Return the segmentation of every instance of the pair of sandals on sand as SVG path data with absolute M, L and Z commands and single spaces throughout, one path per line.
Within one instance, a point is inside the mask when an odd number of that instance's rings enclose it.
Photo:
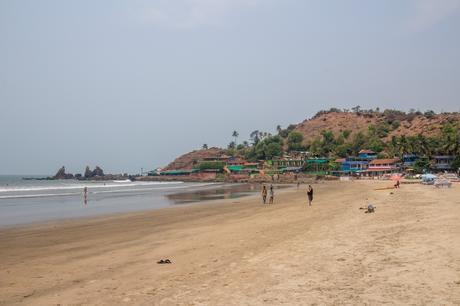
M 161 259 L 161 260 L 156 263 L 159 264 L 172 264 L 172 262 L 168 259 L 164 259 L 166 260 Z

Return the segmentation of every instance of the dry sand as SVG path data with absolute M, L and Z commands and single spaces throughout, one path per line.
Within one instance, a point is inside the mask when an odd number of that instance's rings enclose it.
M 403 185 L 400 190 L 373 190 L 392 182 L 330 182 L 315 186 L 314 207 L 306 206 L 305 186 L 302 190 L 286 190 L 277 192 L 276 205 L 264 206 L 254 197 L 223 202 L 170 208 L 149 212 L 64 222 L 17 229 L 1 230 L 0 237 L 0 304 L 61 305 L 74 304 L 125 305 L 188 305 L 327 304 L 372 305 L 388 303 L 393 304 L 460 305 L 460 184 L 450 189 L 439 190 L 431 186 Z M 366 205 L 366 198 L 377 207 L 375 214 L 366 214 L 358 207 Z M 168 257 L 174 264 L 160 266 L 157 261 Z

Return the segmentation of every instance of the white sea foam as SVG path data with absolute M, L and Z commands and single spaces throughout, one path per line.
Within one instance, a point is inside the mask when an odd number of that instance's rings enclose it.
M 93 189 L 97 189 L 103 187 L 127 187 L 126 184 L 120 185 L 92 186 L 88 187 L 88 194 L 108 194 L 112 193 L 133 192 L 156 191 L 166 191 L 176 189 L 184 189 L 205 187 L 209 186 L 216 185 L 216 183 L 206 183 L 196 184 L 188 186 L 184 186 L 182 182 L 180 186 L 163 186 L 166 185 L 171 185 L 162 183 L 160 184 L 156 183 L 154 184 L 136 184 L 128 185 L 133 187 L 138 186 L 143 186 L 156 185 L 159 187 L 153 188 L 132 188 L 114 189 L 97 191 L 93 191 Z M 0 199 L 34 198 L 53 197 L 82 195 L 84 192 L 57 192 L 57 193 L 21 194 L 16 194 L 0 196 Z M 44 188 L 36 189 L 32 188 L 24 189 L 17 189 L 14 191 L 34 191 L 53 190 L 60 189 L 58 190 L 69 189 L 83 189 L 84 185 L 81 187 L 74 187 L 70 188 L 66 187 L 60 188 Z
M 159 188 L 152 188 L 132 189 L 125 189 L 113 190 L 97 191 L 91 192 L 90 190 L 90 193 L 95 194 L 125 192 L 147 191 L 154 191 L 152 190 L 159 191 L 165 191 L 173 189 L 186 189 L 192 187 L 192 188 L 203 187 L 214 185 L 216 184 L 214 183 L 204 183 L 202 184 L 198 184 L 191 186 L 186 187 L 186 186 L 163 187 Z
M 5 199 L 24 198 L 31 198 L 48 197 L 63 196 L 67 196 L 78 195 L 82 193 L 55 193 L 53 194 L 30 194 L 14 195 L 0 196 L 0 199 Z
M 90 182 L 87 184 L 75 184 L 63 185 L 41 186 L 0 186 L 0 192 L 16 192 L 35 191 L 58 190 L 69 190 L 82 189 L 86 186 L 88 189 L 101 188 L 111 188 L 131 186 L 153 186 L 172 185 L 183 184 L 183 182 L 144 182 L 134 181 L 136 182 L 110 183 L 112 182 L 104 183 L 98 183 Z

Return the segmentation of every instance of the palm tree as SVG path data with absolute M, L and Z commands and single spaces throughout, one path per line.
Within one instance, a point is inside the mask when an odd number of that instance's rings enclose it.
M 239 133 L 235 130 L 234 132 L 233 130 L 232 137 L 236 138 L 235 139 L 235 141 L 234 142 L 236 146 L 237 142 L 237 139 L 239 135 Z
M 257 130 L 256 130 L 252 132 L 251 131 L 250 138 L 252 141 L 254 145 L 258 143 L 260 139 L 260 132 Z
M 444 150 L 446 154 L 455 154 L 458 152 L 459 148 L 459 137 L 457 129 L 453 124 L 447 123 L 449 124 L 444 125 L 443 129 L 442 130 L 443 150 Z
M 278 135 L 281 133 L 282 129 L 281 125 L 277 125 L 276 129 L 278 133 Z
M 427 139 L 424 135 L 420 134 L 418 134 L 417 137 L 420 149 L 420 150 L 419 154 L 427 157 L 431 156 L 431 150 L 430 145 Z

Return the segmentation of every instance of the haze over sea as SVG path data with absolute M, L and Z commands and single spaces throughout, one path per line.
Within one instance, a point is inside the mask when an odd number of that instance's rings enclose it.
M 224 184 L 206 183 L 156 182 L 106 181 L 51 180 L 23 180 L 21 176 L 7 175 L 0 175 L 0 227 L 79 217 L 85 217 L 117 213 L 139 211 L 161 208 L 167 206 L 209 200 L 240 197 L 249 193 L 255 187 L 248 185 L 237 185 L 231 186 Z M 83 191 L 84 186 L 88 188 L 88 200 L 85 205 Z

